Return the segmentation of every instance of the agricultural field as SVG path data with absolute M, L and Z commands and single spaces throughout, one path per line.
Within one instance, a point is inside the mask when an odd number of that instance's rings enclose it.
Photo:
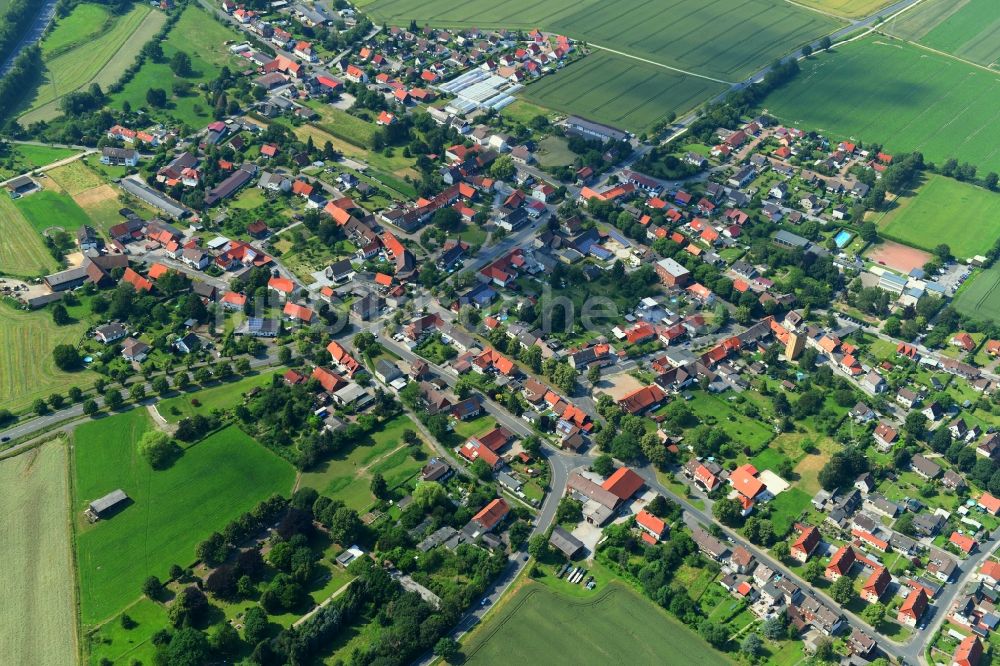
M 377 473 L 382 474 L 391 489 L 398 486 L 414 475 L 424 465 L 430 449 L 423 445 L 421 461 L 415 458 L 412 449 L 403 442 L 402 435 L 406 429 L 417 431 L 417 427 L 405 414 L 388 422 L 377 432 L 351 450 L 323 463 L 315 470 L 302 473 L 298 487 L 311 487 L 332 498 L 341 500 L 349 507 L 363 513 L 376 501 L 370 490 L 371 477 Z
M 996 75 L 946 56 L 934 54 L 914 45 L 878 35 L 851 43 L 803 62 L 803 70 L 795 79 L 766 98 L 762 104 L 766 111 L 786 123 L 822 132 L 834 141 L 847 138 L 883 144 L 888 152 L 921 151 L 927 160 L 939 163 L 951 158 L 976 165 L 981 173 L 1000 170 L 1000 126 L 995 121 L 995 109 L 1000 103 L 1000 81 Z
M 224 42 L 240 39 L 240 34 L 221 24 L 196 4 L 192 3 L 187 6 L 179 20 L 162 43 L 164 57 L 162 62 L 154 62 L 147 60 L 133 79 L 125 85 L 122 91 L 112 96 L 110 106 L 120 109 L 125 100 L 135 109 L 147 108 L 146 93 L 151 88 L 162 88 L 167 92 L 168 104 L 165 110 L 152 110 L 150 114 L 157 118 L 171 118 L 194 127 L 205 125 L 213 120 L 212 110 L 196 89 L 197 85 L 214 79 L 219 73 L 223 65 L 235 66 L 236 62 Z M 191 58 L 192 74 L 183 79 L 174 75 L 167 62 L 179 51 L 185 51 Z M 173 90 L 174 83 L 190 82 L 192 91 L 179 96 Z
M 697 663 L 707 666 L 731 664 L 724 655 L 713 650 L 703 639 L 662 610 L 621 583 L 611 581 L 591 599 L 581 600 L 564 595 L 536 583 L 529 583 L 519 590 L 499 615 L 491 618 L 472 634 L 463 649 L 469 665 L 507 663 L 572 663 L 580 665 L 618 663 L 663 663 L 663 646 L 669 646 L 672 663 Z
M 376 21 L 405 26 L 412 20 L 437 27 L 464 27 L 526 29 L 538 28 L 562 33 L 596 46 L 677 68 L 728 81 L 738 81 L 797 47 L 841 27 L 841 20 L 786 3 L 769 0 L 749 0 L 736 5 L 724 2 L 696 3 L 689 0 L 666 0 L 638 5 L 627 0 L 554 0 L 542 3 L 521 0 L 499 3 L 489 0 L 475 0 L 459 3 L 448 0 L 377 0 L 363 7 Z M 621 62 L 619 73 L 627 73 L 633 64 Z
M 887 6 L 893 4 L 891 0 L 797 0 L 799 4 L 827 13 L 846 18 L 859 18 L 869 16 Z
M 152 426 L 145 410 L 138 409 L 82 425 L 75 433 L 73 510 L 76 515 L 81 618 L 84 625 L 93 625 L 110 617 L 141 596 L 141 583 L 149 574 L 165 578 L 171 564 L 189 565 L 195 560 L 194 547 L 212 532 L 221 529 L 227 522 L 274 493 L 289 494 L 296 476 L 292 467 L 236 428 L 228 427 L 187 448 L 171 468 L 155 472 L 136 450 L 136 441 Z M 120 487 L 133 502 L 109 519 L 90 525 L 80 513 L 87 503 Z
M 5 662 L 13 664 L 71 664 L 76 662 L 76 629 L 73 572 L 68 504 L 67 454 L 64 439 L 45 443 L 38 448 L 0 462 L 0 500 L 4 508 L 4 537 L 0 542 L 0 551 L 4 565 L 0 570 L 0 589 L 4 589 L 4 601 L 0 615 L 5 629 L 0 634 L 0 650 Z
M 48 273 L 58 268 L 58 264 L 45 245 L 40 235 L 34 232 L 31 225 L 11 199 L 4 194 L 0 199 L 0 273 L 13 276 L 30 277 Z M 0 398 L 3 394 L 3 383 L 0 379 Z
M 106 232 L 108 228 L 120 222 L 122 218 L 118 211 L 125 205 L 120 196 L 120 191 L 104 181 L 100 175 L 83 160 L 78 160 L 48 172 L 50 183 L 70 197 L 84 212 L 96 229 Z M 141 210 L 139 206 L 129 203 L 130 208 Z
M 43 235 L 48 229 L 60 229 L 74 236 L 79 227 L 90 223 L 90 219 L 84 211 L 69 195 L 55 192 L 50 190 L 44 190 L 16 200 L 15 205 L 34 230 Z
M 72 149 L 44 146 L 17 144 L 6 144 L 0 153 L 0 179 L 7 179 L 69 157 L 79 152 Z
M 1000 41 L 996 38 L 1000 27 L 1000 11 L 994 0 L 928 0 L 885 25 L 883 29 L 894 35 L 984 66 L 997 67 L 1000 60 Z
M 0 302 L 0 405 L 15 412 L 27 410 L 35 399 L 46 398 L 54 392 L 65 393 L 70 386 L 89 387 L 96 375 L 88 370 L 70 373 L 59 370 L 52 359 L 52 349 L 59 344 L 76 345 L 87 330 L 87 323 L 76 323 L 57 327 L 48 311 L 42 310 L 30 312 L 13 308 L 5 302 Z
M 977 273 L 964 286 L 954 299 L 953 306 L 959 313 L 980 320 L 1000 323 L 1000 267 L 995 266 Z
M 626 58 L 603 51 L 598 51 L 550 76 L 528 86 L 519 93 L 521 97 L 531 103 L 565 113 L 574 113 L 594 121 L 605 123 L 640 133 L 673 111 L 681 115 L 705 100 L 722 92 L 726 86 L 708 80 L 684 75 L 647 63 Z
M 154 36 L 166 21 L 165 13 L 153 10 L 147 5 L 138 4 L 127 14 L 115 18 L 101 17 L 90 5 L 82 4 L 43 41 L 45 68 L 42 83 L 19 121 L 24 125 L 57 117 L 61 112 L 60 101 L 63 96 L 71 92 L 87 88 L 95 82 L 105 89 L 116 82 L 133 62 L 146 42 Z M 55 46 L 45 45 L 54 40 Z M 80 11 L 81 17 L 73 18 Z
M 886 237 L 930 252 L 941 242 L 947 243 L 956 257 L 964 259 L 987 252 L 1000 234 L 1000 195 L 980 187 L 931 173 L 913 195 L 898 199 L 894 208 L 878 221 L 879 230 Z

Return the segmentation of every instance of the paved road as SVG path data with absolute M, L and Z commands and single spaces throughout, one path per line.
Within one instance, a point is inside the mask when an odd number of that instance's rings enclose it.
M 34 21 L 26 30 L 21 40 L 0 66 L 0 76 L 4 76 L 11 68 L 18 55 L 27 47 L 37 42 L 44 34 L 54 17 L 58 0 L 43 0 Z

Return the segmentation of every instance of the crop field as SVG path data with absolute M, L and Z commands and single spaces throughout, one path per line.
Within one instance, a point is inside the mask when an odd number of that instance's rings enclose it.
M 913 196 L 900 198 L 896 207 L 885 215 L 878 223 L 880 232 L 888 238 L 929 251 L 942 242 L 948 244 L 955 256 L 963 259 L 988 252 L 1000 234 L 1000 195 L 980 187 L 931 173 Z
M 869 16 L 882 8 L 892 4 L 892 0 L 797 0 L 799 4 L 838 16 L 850 18 L 857 18 Z
M 110 27 L 114 19 L 110 12 L 102 5 L 90 3 L 83 3 L 77 5 L 68 16 L 59 19 L 54 29 L 40 44 L 42 51 L 43 57 L 51 57 L 86 43 L 98 37 Z
M 939 163 L 951 157 L 976 165 L 980 172 L 1000 171 L 1000 126 L 996 122 L 995 110 L 1000 103 L 1000 78 L 981 69 L 900 41 L 878 36 L 854 42 L 806 61 L 799 76 L 764 100 L 763 107 L 783 122 L 822 132 L 834 140 L 849 138 L 884 144 L 888 152 L 921 151 L 927 160 Z
M 348 452 L 321 464 L 320 468 L 301 474 L 300 487 L 311 487 L 332 498 L 341 500 L 349 507 L 362 512 L 368 509 L 375 500 L 370 491 L 371 477 L 376 473 L 382 474 L 391 489 L 417 472 L 425 464 L 413 457 L 411 448 L 405 445 L 402 438 L 403 432 L 408 429 L 416 431 L 416 427 L 405 414 L 388 422 L 377 432 Z M 423 444 L 422 449 L 425 455 L 430 450 Z
M 571 65 L 526 87 L 520 93 L 520 97 L 532 103 L 564 113 L 577 114 L 588 119 L 637 132 L 642 132 L 672 111 L 680 115 L 724 90 L 725 86 L 705 79 L 684 75 L 650 64 L 601 51 L 598 51 Z
M 841 26 L 842 22 L 829 16 L 775 0 L 748 0 L 738 3 L 721 0 L 661 0 L 657 2 L 635 3 L 628 0 L 551 0 L 546 2 L 477 0 L 457 3 L 452 0 L 377 0 L 364 8 L 376 21 L 405 27 L 412 20 L 438 27 L 463 27 L 527 29 L 536 28 L 562 33 L 590 44 L 700 74 L 729 81 L 740 80 L 792 50 Z M 621 63 L 623 73 L 628 71 L 629 64 Z
M 13 276 L 34 276 L 55 270 L 59 265 L 47 249 L 40 235 L 34 232 L 31 225 L 11 199 L 4 194 L 0 199 L 0 273 Z M 3 394 L 3 382 L 0 380 L 0 398 Z M 0 369 L 1 378 L 3 368 Z
M 0 652 L 8 664 L 71 664 L 76 662 L 76 630 L 73 573 L 68 505 L 67 455 L 64 440 L 58 440 L 0 462 L 0 501 L 3 507 L 4 536 L 0 541 L 0 555 L 4 564 L 0 571 L 0 585 L 4 599 L 0 607 L 0 616 L 4 629 L 0 634 Z
M 122 91 L 112 96 L 111 105 L 120 109 L 124 101 L 128 101 L 134 109 L 147 108 L 146 93 L 149 88 L 163 88 L 168 94 L 168 107 L 163 110 L 152 110 L 155 117 L 169 117 L 195 127 L 206 124 L 213 119 L 212 111 L 196 88 L 198 84 L 215 78 L 224 64 L 236 65 L 224 42 L 240 39 L 240 34 L 218 22 L 195 3 L 190 3 L 162 43 L 164 58 L 162 62 L 154 62 L 147 60 L 133 79 L 125 85 Z M 174 75 L 167 63 L 177 51 L 185 51 L 191 58 L 192 75 L 182 79 Z M 174 83 L 183 81 L 193 84 L 191 92 L 182 96 L 175 94 L 172 89 Z
M 696 663 L 706 666 L 720 666 L 732 663 L 722 654 L 713 650 L 703 639 L 658 607 L 621 583 L 611 582 L 589 599 L 572 598 L 536 583 L 529 583 L 517 592 L 498 616 L 492 617 L 474 633 L 463 649 L 469 666 L 505 663 L 571 663 L 580 665 L 682 663 Z
M 1000 39 L 996 38 L 1000 30 L 1000 8 L 994 0 L 928 0 L 885 25 L 884 29 L 892 34 L 982 65 L 996 67 L 1000 58 Z
M 95 37 L 90 37 L 87 31 L 96 28 L 92 18 L 68 22 L 69 26 L 61 31 L 57 26 L 51 36 L 57 40 L 58 50 L 52 49 L 52 57 L 46 57 L 44 79 L 26 113 L 19 120 L 26 125 L 41 120 L 48 120 L 60 115 L 59 103 L 62 97 L 70 92 L 85 89 L 95 82 L 105 88 L 118 80 L 135 59 L 142 47 L 162 26 L 167 17 L 161 12 L 151 10 L 148 5 L 137 4 L 130 12 L 108 23 L 108 28 Z M 78 5 L 74 11 L 90 12 L 89 5 Z
M 1000 323 L 1000 267 L 995 266 L 975 274 L 954 299 L 953 306 L 959 313 L 978 320 Z
M 81 207 L 67 194 L 58 193 L 50 190 L 44 190 L 16 200 L 15 204 L 29 224 L 40 234 L 44 233 L 47 229 L 59 228 L 74 235 L 80 226 L 90 223 L 90 219 Z
M 45 398 L 57 391 L 63 393 L 71 386 L 89 387 L 96 375 L 89 371 L 67 373 L 56 368 L 52 356 L 52 349 L 59 344 L 76 345 L 86 331 L 87 326 L 84 322 L 57 327 L 48 311 L 42 310 L 30 312 L 13 308 L 5 302 L 0 302 L 0 405 L 15 412 L 25 411 L 36 398 Z
M 135 448 L 140 435 L 151 427 L 146 411 L 138 409 L 82 425 L 75 433 L 75 462 L 74 513 L 79 513 L 91 501 L 119 488 L 127 493 L 132 503 L 110 518 L 91 525 L 79 516 L 77 541 L 81 596 L 80 607 L 83 625 L 92 625 L 112 616 L 141 595 L 141 582 L 150 574 L 165 577 L 171 564 L 189 565 L 195 560 L 194 547 L 210 534 L 273 493 L 289 494 L 295 477 L 293 468 L 236 428 L 231 426 L 186 449 L 170 469 L 154 471 Z

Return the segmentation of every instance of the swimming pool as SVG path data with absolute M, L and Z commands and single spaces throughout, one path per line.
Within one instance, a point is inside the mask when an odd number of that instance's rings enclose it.
M 838 232 L 834 238 L 834 240 L 838 248 L 843 248 L 849 243 L 852 238 L 852 234 L 847 231 L 842 229 Z

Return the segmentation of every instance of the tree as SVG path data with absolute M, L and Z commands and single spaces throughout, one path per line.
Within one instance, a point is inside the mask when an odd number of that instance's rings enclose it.
M 755 633 L 749 633 L 743 640 L 740 647 L 740 651 L 754 659 L 761 654 L 763 647 L 763 643 L 760 637 Z
M 492 478 L 493 471 L 491 466 L 484 460 L 480 458 L 477 458 L 470 467 L 470 471 L 477 477 L 482 480 L 487 481 Z
M 61 344 L 55 346 L 52 353 L 54 362 L 59 369 L 68 372 L 76 370 L 80 368 L 82 361 L 80 354 L 75 347 L 67 344 Z
M 158 470 L 168 468 L 180 452 L 178 447 L 165 432 L 158 430 L 153 430 L 143 434 L 138 443 L 138 447 L 141 454 L 153 468 Z
M 142 589 L 143 594 L 151 599 L 156 599 L 161 592 L 163 588 L 162 584 L 158 577 L 154 576 L 149 576 L 144 581 Z
M 53 307 L 51 312 L 54 323 L 59 326 L 66 325 L 72 321 L 65 307 L 62 303 L 56 303 Z
M 508 535 L 512 548 L 519 549 L 527 540 L 531 532 L 531 527 L 526 523 L 520 520 L 513 523 L 508 530 Z
M 268 620 L 266 612 L 260 606 L 253 606 L 247 610 L 244 616 L 244 639 L 251 645 L 256 645 L 261 641 L 267 638 L 268 632 Z
M 549 546 L 547 538 L 542 534 L 536 534 L 529 539 L 528 546 L 528 552 L 530 556 L 540 561 L 545 560 L 549 553 Z
M 596 384 L 600 380 L 601 374 L 600 367 L 595 364 L 588 369 L 587 376 L 588 381 L 592 384 Z
M 807 563 L 803 571 L 803 578 L 809 582 L 814 583 L 821 579 L 824 576 L 825 568 L 818 559 L 813 559 Z
M 83 395 L 83 391 L 77 386 L 73 386 L 68 389 L 68 396 L 70 400 L 74 403 L 79 402 Z M 0 422 L 2 422 L 1 418 Z
M 47 414 L 49 411 L 49 406 L 43 398 L 39 398 L 34 401 L 32 407 L 32 411 L 39 416 Z
M 169 65 L 174 74 L 181 77 L 185 77 L 191 74 L 191 60 L 189 55 L 183 51 L 178 51 L 171 59 Z
M 329 526 L 331 536 L 336 543 L 343 545 L 355 542 L 362 531 L 363 525 L 356 511 L 347 507 L 341 507 L 334 513 Z
M 713 516 L 721 523 L 728 526 L 734 526 L 740 524 L 743 518 L 740 504 L 736 500 L 728 498 L 723 498 L 718 500 L 714 503 L 712 508 Z
M 235 628 L 228 622 L 222 622 L 213 632 L 209 638 L 209 643 L 213 650 L 219 654 L 231 656 L 239 652 L 241 644 L 241 640 L 239 635 Z
M 846 576 L 840 576 L 833 584 L 830 588 L 830 596 L 841 605 L 846 605 L 852 601 L 856 595 L 851 579 Z
M 389 490 L 388 485 L 384 477 L 381 474 L 377 473 L 373 475 L 370 486 L 372 494 L 377 498 L 381 500 L 387 499 L 389 496 Z
M 581 521 L 583 517 L 582 510 L 582 503 L 579 501 L 567 496 L 562 498 L 559 503 L 556 514 L 556 521 L 559 523 L 577 523 Z
M 157 663 L 168 664 L 172 666 L 200 666 L 208 662 L 211 652 L 208 640 L 203 632 L 190 627 L 185 627 L 178 630 L 167 644 L 158 647 L 156 657 Z
M 162 108 L 166 106 L 167 97 L 165 89 L 159 88 L 149 88 L 146 93 L 146 100 L 149 105 L 155 108 Z
M 165 376 L 159 376 L 154 379 L 151 384 L 152 389 L 158 394 L 162 396 L 169 392 L 170 388 L 169 383 Z
M 117 389 L 112 388 L 106 391 L 103 397 L 105 406 L 112 410 L 120 408 L 124 401 L 121 392 Z
M 819 41 L 818 45 L 821 50 L 828 50 L 831 46 L 831 38 L 828 36 L 823 36 Z
M 490 167 L 490 174 L 494 179 L 505 181 L 510 180 L 515 174 L 516 168 L 511 155 L 504 154 L 497 158 Z
M 292 353 L 290 348 L 286 347 L 281 347 L 278 351 L 278 360 L 280 364 L 288 366 L 292 358 Z
M 82 404 L 83 413 L 88 416 L 91 416 L 97 412 L 99 408 L 97 402 L 93 399 L 88 399 Z
M 813 51 L 811 45 L 807 44 L 802 47 L 801 52 L 804 57 L 809 57 L 812 53 Z
M 458 663 L 460 652 L 460 644 L 452 638 L 446 636 L 439 639 L 433 649 L 433 654 L 439 657 L 450 664 Z
M 862 618 L 870 625 L 877 630 L 886 617 L 886 606 L 880 602 L 876 602 L 871 604 L 862 611 Z
M 776 558 L 780 561 L 786 560 L 789 556 L 790 550 L 786 541 L 780 541 L 772 547 L 772 552 Z
M 615 468 L 613 460 L 610 455 L 605 453 L 598 456 L 591 465 L 591 470 L 600 475 L 606 477 L 610 476 L 614 471 Z
M 995 191 L 1000 181 L 1000 176 L 995 172 L 990 172 L 985 176 L 984 181 L 985 188 Z

